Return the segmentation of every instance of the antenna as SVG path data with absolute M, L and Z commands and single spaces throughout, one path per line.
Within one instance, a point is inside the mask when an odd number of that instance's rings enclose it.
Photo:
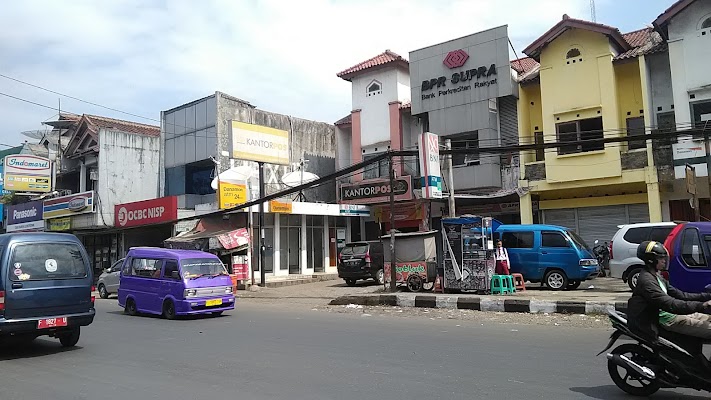
M 596 22 L 596 15 L 595 0 L 590 0 L 590 17 L 592 22 Z

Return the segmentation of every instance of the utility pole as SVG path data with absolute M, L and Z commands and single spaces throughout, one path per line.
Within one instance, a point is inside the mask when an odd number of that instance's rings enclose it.
M 264 229 L 264 203 L 262 199 L 266 196 L 265 190 L 264 171 L 264 162 L 258 162 L 259 188 L 259 197 L 260 201 L 258 207 L 258 222 L 259 226 L 258 245 L 259 252 L 258 259 L 258 264 L 260 272 L 260 286 L 265 287 L 266 285 L 265 260 L 265 251 L 264 240 L 265 236 Z
M 390 249 L 391 253 L 390 260 L 390 289 L 393 293 L 397 290 L 396 273 L 396 262 L 395 239 L 395 226 L 394 228 L 395 221 L 394 212 L 395 214 L 394 189 L 395 175 L 392 151 L 389 151 L 389 155 L 388 159 L 389 163 L 390 205 Z
M 711 202 L 711 145 L 709 142 L 709 130 L 707 129 L 711 120 L 711 115 L 706 114 L 702 116 L 701 121 L 704 122 L 704 126 L 703 131 L 705 147 L 706 157 L 706 164 L 708 185 L 710 202 Z M 700 209 L 699 211 L 699 217 L 696 221 L 700 221 Z M 698 196 L 694 196 L 696 197 L 698 204 Z
M 687 163 L 685 167 L 685 171 L 686 189 L 688 193 L 692 195 L 692 200 L 694 211 L 695 221 L 700 221 L 700 215 L 698 195 L 697 191 L 696 182 L 696 175 L 695 168 L 691 165 Z
M 453 162 L 451 154 L 446 157 L 447 172 L 448 194 L 449 218 L 456 218 L 455 205 L 454 189 L 453 178 Z M 445 139 L 445 146 L 447 150 L 451 150 L 451 139 Z

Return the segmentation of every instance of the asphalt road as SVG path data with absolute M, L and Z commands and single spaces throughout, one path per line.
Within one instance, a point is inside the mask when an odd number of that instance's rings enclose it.
M 64 351 L 56 340 L 41 338 L 24 347 L 11 344 L 0 345 L 0 399 L 93 399 L 388 399 L 629 399 L 616 388 L 607 375 L 604 358 L 594 356 L 605 345 L 608 334 L 604 329 L 488 323 L 454 320 L 437 320 L 314 311 L 304 307 L 257 304 L 242 300 L 236 310 L 221 317 L 173 321 L 150 317 L 124 316 L 114 300 L 98 300 L 96 322 L 84 330 L 78 347 Z M 706 393 L 667 390 L 655 395 L 656 399 L 699 400 L 708 398 Z

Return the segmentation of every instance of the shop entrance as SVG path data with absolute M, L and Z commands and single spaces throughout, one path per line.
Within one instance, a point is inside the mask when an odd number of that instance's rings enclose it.
M 324 259 L 323 255 L 324 251 L 323 234 L 323 216 L 307 216 L 307 267 L 312 267 L 315 272 L 325 272 Z
M 300 274 L 301 228 L 301 215 L 280 215 L 280 270 L 289 270 L 289 274 Z

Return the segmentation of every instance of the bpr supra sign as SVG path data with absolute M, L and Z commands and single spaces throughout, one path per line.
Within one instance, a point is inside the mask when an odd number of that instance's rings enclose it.
M 362 204 L 381 203 L 388 202 L 390 198 L 390 191 L 394 191 L 394 197 L 396 201 L 404 201 L 413 199 L 411 176 L 403 176 L 396 179 L 391 187 L 389 180 L 378 180 L 361 182 L 356 184 L 344 185 L 340 187 L 340 203 L 346 203 Z
M 287 131 L 264 126 L 251 124 L 235 121 L 231 121 L 231 154 L 232 158 L 244 160 L 284 165 L 289 165 L 289 137 Z
M 115 205 L 115 218 L 114 225 L 117 227 L 130 227 L 169 222 L 177 220 L 178 216 L 177 205 L 177 196 L 170 196 L 161 198 L 154 199 L 130 203 Z
M 42 193 L 51 191 L 51 185 L 52 167 L 49 159 L 32 155 L 10 155 L 5 157 L 4 164 L 4 188 L 9 191 L 32 192 L 37 192 Z

